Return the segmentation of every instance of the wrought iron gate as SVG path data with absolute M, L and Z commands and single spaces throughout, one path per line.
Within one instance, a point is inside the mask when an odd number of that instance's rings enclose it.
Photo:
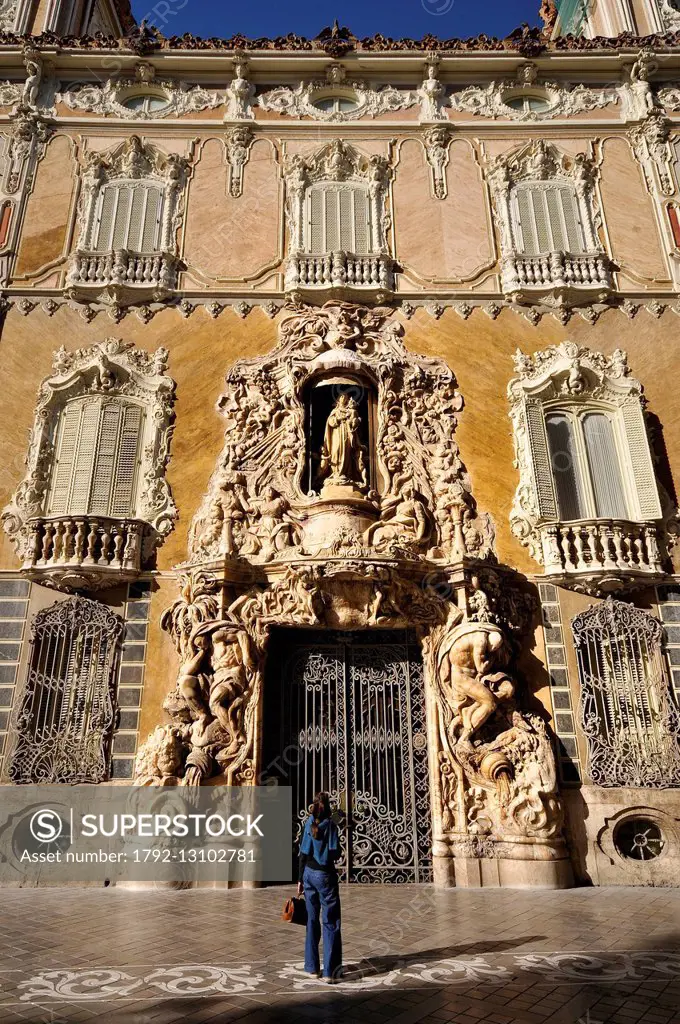
M 270 653 L 265 728 L 270 754 L 274 752 L 274 735 L 279 740 L 280 783 L 293 785 L 296 839 L 315 792 L 327 789 L 342 818 L 343 856 L 340 866 L 343 878 L 355 882 L 401 882 L 426 881 L 431 879 L 431 824 L 422 659 L 414 637 L 403 631 L 380 631 L 323 633 L 291 630 L 281 631 Z M 271 695 L 278 689 L 278 701 Z

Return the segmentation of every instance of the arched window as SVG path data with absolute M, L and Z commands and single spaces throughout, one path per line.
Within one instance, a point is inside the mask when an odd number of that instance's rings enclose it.
M 394 288 L 394 262 L 389 254 L 386 229 L 389 186 L 392 172 L 385 158 L 377 155 L 366 156 L 338 138 L 305 160 L 297 153 L 287 162 L 284 172 L 286 184 L 286 211 L 289 234 L 289 254 L 286 267 L 285 288 L 287 292 L 301 295 L 308 291 L 323 291 L 340 296 L 352 291 L 371 293 L 380 301 Z
M 306 239 L 308 252 L 315 254 L 323 254 L 342 251 L 364 256 L 372 251 L 371 238 L 370 198 L 366 186 L 352 183 L 323 182 L 311 186 L 306 195 L 307 233 Z
M 55 604 L 37 614 L 33 620 L 31 645 L 27 679 L 19 701 L 14 730 L 16 741 L 10 760 L 9 777 L 14 783 L 101 783 L 110 776 L 110 743 L 115 721 L 115 685 L 119 643 L 123 628 L 123 620 L 100 603 L 79 596 Z
M 165 154 L 149 143 L 144 143 L 136 136 L 131 136 L 109 154 L 92 154 L 84 175 L 80 204 L 81 234 L 68 271 L 67 286 L 72 298 L 95 299 L 101 293 L 125 303 L 146 298 L 156 300 L 173 291 L 176 285 L 178 265 L 177 231 L 183 212 L 183 189 L 188 165 L 185 159 L 174 154 Z
M 159 184 L 147 181 L 129 181 L 123 180 L 109 183 L 102 189 L 98 197 L 92 234 L 92 249 L 96 252 L 108 252 L 122 249 L 140 253 L 152 253 L 161 250 L 161 233 L 165 191 Z
M 28 575 L 65 587 L 93 589 L 134 577 L 147 564 L 160 540 L 171 530 L 176 513 L 165 476 L 173 418 L 174 381 L 164 374 L 167 352 L 160 348 L 153 356 L 115 338 L 71 354 L 62 349 L 55 354 L 54 373 L 42 383 L 28 458 L 28 473 L 4 513 L 5 528 L 14 542 Z
M 502 257 L 501 284 L 504 292 L 516 301 L 530 301 L 547 297 L 572 305 L 595 300 L 603 301 L 613 288 L 612 266 L 597 232 L 598 216 L 596 185 L 597 170 L 593 161 L 584 155 L 568 157 L 551 144 L 539 139 L 526 144 L 509 154 L 500 155 L 488 167 L 488 177 L 500 235 Z
M 661 648 L 663 631 L 660 623 L 647 613 L 624 602 L 609 600 L 591 608 L 574 618 L 572 624 L 581 688 L 581 724 L 588 743 L 588 773 L 593 784 L 608 787 L 623 786 L 664 788 L 680 785 L 680 719 L 671 698 Z
M 650 576 L 662 573 L 662 512 L 644 416 L 641 383 L 629 374 L 625 353 L 617 350 L 610 358 L 568 342 L 529 357 L 519 352 L 514 359 L 518 375 L 509 384 L 516 454 L 521 477 L 511 515 L 513 531 L 545 567 L 546 574 L 590 583 L 597 588 L 599 582 L 613 588 L 621 585 L 620 573 Z

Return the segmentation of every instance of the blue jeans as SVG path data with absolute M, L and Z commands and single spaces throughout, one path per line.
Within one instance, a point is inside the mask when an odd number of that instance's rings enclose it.
M 319 944 L 321 933 L 320 913 L 322 910 L 323 937 L 324 977 L 333 977 L 342 963 L 341 917 L 339 891 L 337 875 L 305 867 L 303 875 L 303 883 L 306 906 L 308 916 L 305 946 L 305 971 L 316 974 L 319 970 Z

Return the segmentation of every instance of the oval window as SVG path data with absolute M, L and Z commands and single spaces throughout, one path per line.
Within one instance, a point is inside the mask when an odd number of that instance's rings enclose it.
M 320 99 L 313 101 L 313 106 L 321 111 L 329 113 L 343 113 L 353 111 L 357 109 L 359 105 L 358 101 L 352 97 L 337 95 L 320 98 Z
M 132 96 L 124 100 L 122 104 L 125 108 L 136 112 L 146 114 L 158 112 L 169 106 L 168 98 L 154 94 L 139 94 L 141 95 Z
M 551 104 L 546 98 L 533 95 L 520 95 L 504 100 L 504 104 L 512 109 L 527 113 L 540 113 L 545 112 L 550 109 Z
M 617 850 L 624 858 L 642 861 L 653 859 L 660 855 L 665 845 L 665 840 L 659 826 L 649 819 L 639 818 L 628 818 L 619 824 L 614 833 L 614 844 Z

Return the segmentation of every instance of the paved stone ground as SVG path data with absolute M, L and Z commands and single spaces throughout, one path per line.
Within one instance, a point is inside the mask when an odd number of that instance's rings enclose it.
M 303 929 L 279 921 L 282 904 L 291 887 L 244 891 L 134 891 L 119 889 L 0 889 L 0 1020 L 5 1024 L 61 1024 L 92 1021 L 104 1024 L 196 1024 L 238 1021 L 242 1024 L 341 1022 L 349 1024 L 605 1024 L 667 1024 L 680 1021 L 680 890 L 649 889 L 584 889 L 559 892 L 504 890 L 435 890 L 429 886 L 355 886 L 342 888 L 346 978 L 332 989 L 302 973 Z

